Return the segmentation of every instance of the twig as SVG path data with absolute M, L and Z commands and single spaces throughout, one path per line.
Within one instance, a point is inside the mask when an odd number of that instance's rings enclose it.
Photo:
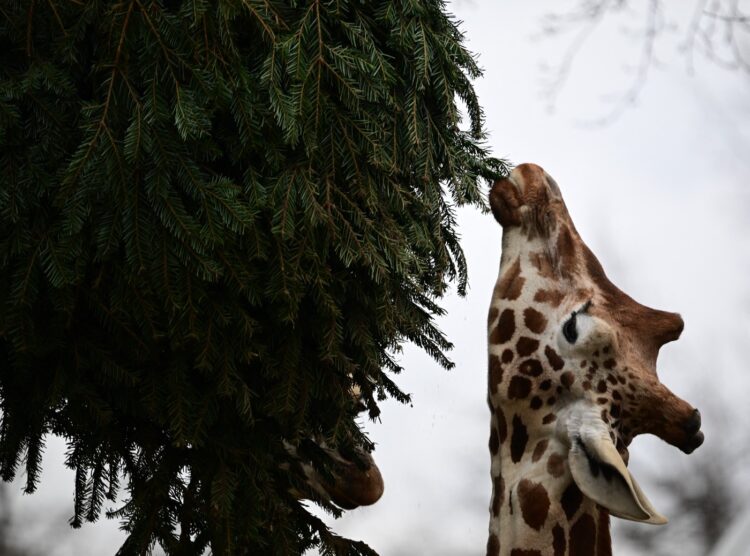
M 598 127 L 613 123 L 625 112 L 627 108 L 635 104 L 646 83 L 648 75 L 654 64 L 654 53 L 656 40 L 663 26 L 663 18 L 661 14 L 661 0 L 649 0 L 649 7 L 646 26 L 644 30 L 644 40 L 639 61 L 635 75 L 629 87 L 619 98 L 609 113 L 602 117 L 596 119 L 580 122 L 584 125 Z

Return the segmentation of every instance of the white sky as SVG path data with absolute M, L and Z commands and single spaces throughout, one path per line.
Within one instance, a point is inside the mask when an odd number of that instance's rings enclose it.
M 730 411 L 727 423 L 742 418 L 750 383 L 742 350 L 750 340 L 750 155 L 750 77 L 728 72 L 697 60 L 695 74 L 689 75 L 678 46 L 693 3 L 669 2 L 668 19 L 682 26 L 659 42 L 661 67 L 651 72 L 636 105 L 607 128 L 583 127 L 579 122 L 601 118 L 611 106 L 602 95 L 626 91 L 642 42 L 622 31 L 622 22 L 640 23 L 638 11 L 594 33 L 576 61 L 552 113 L 540 95 L 544 65 L 555 67 L 571 37 L 543 38 L 540 18 L 554 9 L 573 9 L 574 2 L 463 0 L 449 6 L 463 23 L 469 48 L 478 55 L 486 76 L 475 84 L 486 113 L 492 151 L 516 163 L 535 162 L 543 166 L 559 184 L 580 234 L 598 256 L 611 279 L 638 302 L 682 314 L 687 326 L 681 340 L 661 350 L 659 377 L 674 391 L 702 410 L 707 441 L 700 450 L 709 454 L 729 443 L 750 441 L 743 427 L 718 431 L 721 408 Z M 454 556 L 482 554 L 486 543 L 490 486 L 488 449 L 489 413 L 486 407 L 486 310 L 499 265 L 501 229 L 491 216 L 467 209 L 460 213 L 460 226 L 470 271 L 470 292 L 466 298 L 450 297 L 444 302 L 450 313 L 440 323 L 456 346 L 452 354 L 457 369 L 447 373 L 415 349 L 407 348 L 402 359 L 407 371 L 396 381 L 413 396 L 413 408 L 390 402 L 383 405 L 382 423 L 367 426 L 377 446 L 375 457 L 387 482 L 384 496 L 375 506 L 352 511 L 340 520 L 327 519 L 337 533 L 364 540 L 384 556 L 424 554 Z M 116 523 L 105 520 L 72 533 L 66 526 L 72 511 L 73 473 L 62 469 L 62 443 L 49 440 L 43 479 L 37 495 L 13 497 L 12 507 L 19 543 L 46 538 L 42 555 L 111 554 L 123 539 Z M 631 467 L 658 508 L 660 499 L 638 472 L 656 476 L 678 473 L 687 456 L 655 439 L 640 437 L 631 449 Z M 622 545 L 615 530 L 615 552 Z M 19 480 L 10 487 L 20 493 Z

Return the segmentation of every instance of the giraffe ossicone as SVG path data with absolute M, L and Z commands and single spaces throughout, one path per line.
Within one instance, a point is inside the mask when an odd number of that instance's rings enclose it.
M 699 412 L 659 382 L 655 366 L 661 345 L 679 338 L 684 323 L 678 314 L 652 309 L 636 302 L 610 282 L 596 257 L 579 237 L 555 181 L 538 165 L 524 164 L 515 168 L 508 178 L 496 182 L 490 193 L 491 210 L 503 229 L 500 270 L 488 316 L 489 361 L 488 370 L 488 402 L 491 412 L 490 452 L 493 487 L 487 556 L 602 556 L 611 554 L 609 515 L 646 523 L 663 524 L 668 520 L 658 513 L 627 468 L 628 446 L 636 434 L 651 433 L 689 454 L 703 442 Z

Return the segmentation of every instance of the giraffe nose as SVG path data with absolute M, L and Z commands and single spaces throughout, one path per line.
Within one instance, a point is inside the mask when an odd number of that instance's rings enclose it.
M 695 408 L 691 415 L 685 423 L 683 427 L 687 436 L 686 441 L 679 447 L 684 453 L 689 454 L 699 447 L 704 441 L 704 435 L 702 431 L 700 431 L 701 423 L 701 417 L 700 412 Z
M 686 422 L 684 426 L 685 431 L 690 435 L 697 433 L 700 429 L 701 425 L 701 417 L 700 413 L 698 409 L 694 409 L 690 417 Z
M 655 379 L 642 391 L 650 402 L 641 407 L 643 423 L 643 428 L 635 433 L 652 433 L 686 453 L 691 453 L 704 442 L 704 434 L 700 431 L 701 423 L 701 416 L 699 411 L 673 393 L 662 383 Z

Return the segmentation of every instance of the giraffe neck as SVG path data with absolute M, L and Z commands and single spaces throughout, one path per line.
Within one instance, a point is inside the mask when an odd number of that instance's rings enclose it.
M 487 556 L 611 556 L 611 542 L 609 530 L 609 513 L 581 493 L 571 476 L 565 456 L 567 449 L 555 436 L 526 437 L 527 450 L 519 456 L 513 452 L 527 433 L 523 423 L 515 414 L 506 422 L 501 409 L 493 413 L 490 446 L 497 441 L 498 449 L 492 461 L 493 490 L 490 511 L 489 539 L 487 546 Z M 507 437 L 501 442 L 504 433 Z

